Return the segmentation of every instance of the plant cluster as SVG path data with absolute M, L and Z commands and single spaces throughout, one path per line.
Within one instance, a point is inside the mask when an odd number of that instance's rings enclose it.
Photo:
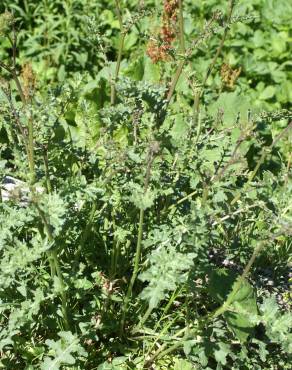
M 143 1 L 48 1 L 17 0 L 12 4 L 4 0 L 0 16 L 0 177 L 2 184 L 0 194 L 0 368 L 32 370 L 85 369 L 111 370 L 136 369 L 247 369 L 289 369 L 291 352 L 291 301 L 290 284 L 292 219 L 291 146 L 292 113 L 288 108 L 289 82 L 288 60 L 289 3 L 273 0 L 192 2 L 187 0 Z M 261 50 L 255 53 L 252 40 L 260 42 Z M 148 42 L 158 28 L 158 39 Z M 276 21 L 271 23 L 271 11 Z

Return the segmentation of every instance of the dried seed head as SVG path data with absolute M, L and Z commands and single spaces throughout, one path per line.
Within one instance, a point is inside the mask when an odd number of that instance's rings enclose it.
M 29 100 L 33 95 L 35 90 L 36 82 L 36 78 L 31 65 L 32 64 L 28 63 L 23 66 L 21 76 L 23 83 L 23 92 L 26 100 Z
M 12 24 L 13 26 L 14 20 L 13 14 L 7 11 L 0 15 L 0 37 L 2 36 L 6 36 L 9 32 L 11 29 Z
M 170 17 L 171 17 L 176 13 L 178 6 L 178 0 L 165 0 L 164 3 L 164 13 Z
M 160 148 L 160 143 L 157 141 L 152 141 L 150 144 L 150 150 L 153 154 L 157 154 L 159 152 Z
M 147 51 L 146 50 L 147 55 L 151 58 L 152 62 L 156 64 L 157 63 L 160 61 L 166 61 L 168 58 L 168 56 L 165 51 L 165 47 L 163 45 L 159 45 L 159 41 L 157 40 L 153 41 L 152 39 L 148 44 Z
M 221 74 L 221 79 L 224 85 L 231 89 L 235 87 L 234 86 L 241 72 L 241 67 L 238 69 L 232 69 L 230 65 L 226 63 L 223 63 L 221 67 L 220 76 Z
M 162 17 L 162 24 L 161 28 L 159 32 L 159 40 L 151 40 L 148 44 L 147 50 L 147 54 L 151 59 L 154 64 L 160 61 L 165 61 L 169 59 L 171 51 L 173 47 L 172 44 L 175 40 L 176 36 L 176 26 L 177 20 L 178 0 L 164 0 L 164 11 Z

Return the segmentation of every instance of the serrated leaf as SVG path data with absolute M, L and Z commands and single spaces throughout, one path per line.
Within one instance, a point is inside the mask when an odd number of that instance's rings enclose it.
M 63 331 L 58 333 L 60 340 L 56 341 L 52 340 L 47 340 L 45 342 L 50 349 L 48 356 L 46 356 L 41 364 L 41 370 L 59 370 L 63 364 L 73 365 L 76 361 L 76 357 L 85 356 L 86 354 L 83 348 L 79 343 L 79 339 L 70 332 L 65 332 Z
M 253 334 L 254 328 L 254 324 L 250 322 L 248 316 L 236 313 L 230 311 L 226 311 L 223 315 L 226 321 L 228 326 L 230 329 L 234 334 L 241 342 L 245 342 L 249 336 Z
M 167 292 L 175 290 L 178 285 L 186 281 L 188 269 L 193 265 L 194 253 L 190 253 L 184 254 L 177 251 L 175 247 L 171 246 L 166 247 L 164 246 L 160 246 L 153 252 L 149 258 L 150 265 L 149 269 L 140 274 L 139 278 L 140 280 L 149 282 L 148 286 L 141 292 L 141 298 L 147 300 L 150 307 L 155 308 L 158 304 L 165 296 Z

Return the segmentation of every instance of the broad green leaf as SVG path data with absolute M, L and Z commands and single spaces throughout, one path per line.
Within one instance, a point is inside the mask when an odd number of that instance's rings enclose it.
M 230 346 L 225 343 L 221 342 L 218 343 L 219 349 L 214 350 L 214 355 L 217 362 L 223 365 L 226 365 L 226 359 L 227 355 L 231 352 L 231 350 Z
M 235 92 L 230 93 L 222 93 L 217 101 L 209 106 L 208 111 L 213 117 L 217 116 L 218 112 L 222 112 L 224 125 L 225 124 L 229 126 L 236 123 L 238 116 L 242 120 L 246 121 L 248 112 L 249 108 L 250 110 L 251 105 L 248 99 L 243 95 L 239 95 Z
M 158 82 L 160 79 L 160 68 L 158 64 L 154 64 L 149 57 L 145 57 L 144 69 L 144 73 L 143 80 L 147 81 L 148 82 Z
M 228 326 L 230 329 L 234 334 L 241 342 L 245 342 L 247 340 L 248 336 L 252 335 L 252 334 L 254 330 L 254 324 L 249 321 L 248 315 L 244 314 L 246 315 L 236 313 L 229 311 L 224 312 L 224 317 L 226 321 Z
M 263 100 L 267 100 L 273 97 L 274 96 L 276 91 L 276 87 L 274 86 L 267 86 L 261 93 L 259 96 L 260 99 Z
M 224 316 L 230 329 L 231 329 L 241 342 L 245 342 L 249 335 L 252 335 L 254 328 L 254 323 L 250 320 L 250 316 L 255 316 L 258 312 L 258 306 L 257 308 L 255 289 L 249 284 L 247 280 L 237 279 L 233 285 L 233 289 L 227 298 L 228 301 L 232 297 L 230 301 L 230 307 L 228 311 L 224 313 Z
M 114 136 L 113 134 L 114 139 L 120 146 L 121 147 L 126 147 L 128 143 L 128 131 L 127 127 L 123 126 L 120 126 L 116 131 L 115 129 Z
M 128 34 L 126 34 L 126 35 L 124 43 L 124 50 L 128 51 L 129 50 L 135 45 L 138 39 L 138 37 L 136 33 L 132 32 Z
M 175 122 L 170 132 L 171 135 L 175 142 L 176 141 L 181 141 L 186 135 L 188 131 L 188 125 L 185 119 L 183 114 L 177 114 L 175 117 Z
M 250 316 L 255 316 L 258 312 L 255 289 L 245 280 L 237 279 L 236 274 L 226 269 L 217 269 L 211 273 L 209 286 L 208 289 L 210 294 L 218 303 L 222 304 L 225 302 L 229 302 L 229 306 L 223 315 L 226 321 L 228 326 L 234 333 L 240 341 L 244 342 L 251 333 L 252 335 L 255 324 L 251 321 Z
M 138 81 L 142 80 L 144 73 L 144 58 L 142 57 L 139 58 L 134 60 L 124 72 L 124 75 L 129 77 L 134 80 Z
M 223 269 L 216 269 L 212 271 L 210 275 L 210 279 L 208 287 L 208 290 L 210 294 L 217 302 L 221 304 L 226 300 L 229 293 L 231 292 L 232 286 L 236 279 L 236 274 L 233 272 L 226 270 L 228 269 L 221 268 Z

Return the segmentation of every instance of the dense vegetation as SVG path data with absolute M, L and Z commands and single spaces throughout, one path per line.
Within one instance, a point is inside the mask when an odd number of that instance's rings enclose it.
M 291 143 L 292 113 L 288 107 L 292 99 L 291 44 L 292 3 L 284 0 L 143 0 L 2 0 L 0 6 L 0 179 L 2 184 L 0 195 L 0 369 L 96 369 L 100 370 L 147 369 L 239 369 L 290 369 L 292 345 L 291 330 L 292 323 L 290 283 L 292 222 Z

